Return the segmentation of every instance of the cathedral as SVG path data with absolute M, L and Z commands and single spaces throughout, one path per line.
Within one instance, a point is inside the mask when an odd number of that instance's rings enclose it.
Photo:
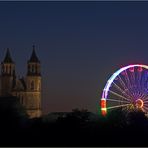
M 1 63 L 1 67 L 0 84 L 0 96 L 4 97 L 11 96 L 15 96 L 19 98 L 20 102 L 23 106 L 25 109 L 27 113 L 30 118 L 40 117 L 41 115 L 41 76 L 40 61 L 37 56 L 35 50 L 35 46 L 33 46 L 33 50 L 30 58 L 27 63 L 27 71 L 26 76 L 19 78 L 16 77 L 15 63 L 14 62 L 11 57 L 9 49 L 8 48 L 4 59 Z

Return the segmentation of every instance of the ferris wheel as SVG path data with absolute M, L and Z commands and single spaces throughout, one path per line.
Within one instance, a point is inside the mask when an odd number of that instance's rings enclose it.
M 148 65 L 136 64 L 134 65 L 130 65 L 123 67 L 115 72 L 109 79 L 106 84 L 103 90 L 101 101 L 101 112 L 104 117 L 106 115 L 108 110 L 114 109 L 116 108 L 120 108 L 124 109 L 128 111 L 135 110 L 140 110 L 146 113 L 147 115 L 148 111 Z

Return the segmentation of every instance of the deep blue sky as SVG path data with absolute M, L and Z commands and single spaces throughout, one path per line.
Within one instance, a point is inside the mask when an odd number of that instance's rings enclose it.
M 29 58 L 32 51 L 32 45 L 36 44 L 36 52 L 42 63 L 42 71 L 43 81 L 42 85 L 43 89 L 43 107 L 44 113 L 55 111 L 70 111 L 74 108 L 86 108 L 91 111 L 97 112 L 97 104 L 99 101 L 101 96 L 101 92 L 108 78 L 117 70 L 121 67 L 133 63 L 143 63 L 147 64 L 148 60 L 148 2 L 0 2 L 0 59 L 3 60 L 6 47 L 10 48 L 13 59 L 16 63 L 16 68 L 18 72 L 18 75 L 26 75 L 26 63 Z

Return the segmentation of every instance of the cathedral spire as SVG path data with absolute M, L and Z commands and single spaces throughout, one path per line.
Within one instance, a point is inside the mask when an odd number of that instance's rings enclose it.
M 33 49 L 32 54 L 29 61 L 27 62 L 32 63 L 40 63 L 40 62 L 36 54 L 35 49 L 35 45 L 33 45 Z
M 40 76 L 41 75 L 40 70 L 40 62 L 37 56 L 36 57 L 35 47 L 33 44 L 33 49 L 32 54 L 28 62 L 28 68 L 27 75 L 30 76 L 28 75 L 35 76 Z
M 14 63 L 11 57 L 10 52 L 8 47 L 7 50 L 6 55 L 3 62 L 6 63 Z

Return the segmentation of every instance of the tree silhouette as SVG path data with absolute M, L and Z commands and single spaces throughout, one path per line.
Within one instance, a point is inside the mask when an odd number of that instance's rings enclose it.
M 0 117 L 1 119 L 0 124 L 1 128 L 7 127 L 5 128 L 9 129 L 7 128 L 16 128 L 20 126 L 23 126 L 27 119 L 29 119 L 26 117 L 28 117 L 26 113 L 24 108 L 23 107 L 19 102 L 19 98 L 11 96 L 7 97 L 1 97 L 0 100 Z

